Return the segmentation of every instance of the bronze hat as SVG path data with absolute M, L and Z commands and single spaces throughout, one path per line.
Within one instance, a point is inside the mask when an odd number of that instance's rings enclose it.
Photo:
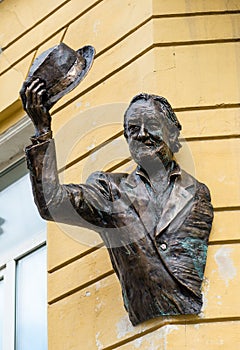
M 23 85 L 20 94 L 24 107 L 26 102 L 25 91 L 26 87 L 34 80 L 38 78 L 44 81 L 46 85 L 47 95 L 46 107 L 49 109 L 63 96 L 75 88 L 86 75 L 91 67 L 95 53 L 95 49 L 91 46 L 85 46 L 75 51 L 62 42 L 60 44 L 49 49 L 36 58 L 31 67 L 28 76 Z

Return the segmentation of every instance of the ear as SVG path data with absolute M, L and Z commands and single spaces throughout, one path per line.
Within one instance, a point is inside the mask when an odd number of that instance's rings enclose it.
M 124 122 L 123 126 L 124 130 L 124 136 L 127 142 L 128 142 L 128 138 L 127 127 L 126 123 Z
M 128 136 L 126 130 L 124 128 L 124 136 L 127 142 L 128 142 Z
M 176 134 L 174 134 L 170 136 L 169 142 L 170 144 L 170 148 L 173 153 L 177 153 L 182 146 L 181 145 L 179 141 L 178 135 Z

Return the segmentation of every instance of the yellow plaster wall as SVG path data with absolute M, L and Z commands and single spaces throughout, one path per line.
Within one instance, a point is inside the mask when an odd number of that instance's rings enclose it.
M 62 41 L 76 49 L 86 44 L 92 44 L 96 49 L 96 58 L 90 73 L 80 85 L 56 104 L 53 109 L 53 129 L 56 140 L 61 181 L 81 183 L 93 171 L 101 169 L 117 171 L 131 171 L 133 165 L 122 135 L 122 117 L 129 100 L 136 94 L 142 91 L 150 92 L 167 97 L 173 106 L 183 126 L 183 149 L 177 158 L 183 167 L 209 186 L 215 210 L 215 217 L 211 235 L 203 288 L 204 306 L 201 315 L 197 317 L 163 317 L 145 323 L 137 327 L 132 327 L 123 306 L 119 284 L 113 271 L 106 251 L 97 235 L 91 231 L 52 223 L 48 223 L 48 252 L 49 350 L 83 350 L 138 349 L 180 350 L 225 349 L 238 350 L 240 346 L 240 306 L 239 302 L 240 282 L 240 240 L 239 217 L 240 210 L 239 159 L 240 103 L 240 2 L 232 0 L 61 0 L 47 1 L 5 0 L 0 3 L 0 84 L 0 134 L 25 116 L 19 100 L 18 92 L 31 64 L 35 57 L 48 48 Z

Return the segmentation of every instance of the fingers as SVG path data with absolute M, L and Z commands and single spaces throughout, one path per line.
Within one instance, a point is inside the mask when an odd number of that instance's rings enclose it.
M 45 83 L 39 79 L 35 79 L 26 89 L 26 93 L 25 91 L 28 106 L 41 106 L 42 104 L 42 99 L 43 95 L 46 91 L 45 87 Z
M 40 82 L 37 86 L 32 89 L 32 104 L 35 105 L 42 105 L 42 93 L 47 90 L 43 89 L 44 85 L 43 81 L 41 84 Z M 40 93 L 41 91 L 41 95 Z
M 41 89 L 38 91 L 37 92 L 35 96 L 36 96 L 36 103 L 38 106 L 42 106 L 43 104 L 43 96 L 46 92 L 46 89 L 44 88 L 42 89 Z
M 51 117 L 49 113 L 49 109 L 46 107 L 47 103 L 47 94 L 46 85 L 44 81 L 38 78 L 28 83 L 27 81 L 21 90 L 21 96 L 25 110 L 35 126 L 36 132 L 38 134 L 44 133 L 46 130 L 50 130 L 51 126 Z
M 34 80 L 28 87 L 27 85 L 25 93 L 26 97 L 28 106 L 31 106 L 33 103 L 32 89 L 36 87 L 39 83 L 39 79 Z
M 33 88 L 36 87 L 40 84 L 38 83 L 44 83 L 42 82 L 41 82 L 39 78 L 38 78 L 34 80 L 33 80 L 29 86 L 28 87 L 29 90 L 35 89 Z

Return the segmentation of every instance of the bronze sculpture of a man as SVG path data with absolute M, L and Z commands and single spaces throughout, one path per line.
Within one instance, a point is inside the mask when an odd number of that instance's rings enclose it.
M 26 155 L 31 178 L 35 201 L 42 217 L 47 220 L 52 220 L 93 229 L 99 233 L 107 248 L 114 269 L 121 284 L 124 304 L 133 325 L 158 316 L 185 314 L 199 314 L 202 304 L 201 285 L 206 261 L 207 245 L 213 217 L 213 211 L 208 188 L 181 169 L 174 159 L 173 154 L 181 147 L 178 139 L 181 126 L 168 101 L 164 97 L 148 94 L 140 94 L 133 98 L 124 116 L 124 132 L 132 158 L 137 164 L 137 168 L 131 174 L 98 172 L 92 174 L 85 184 L 61 185 L 58 180 L 54 140 L 52 139 L 51 122 L 47 100 L 48 89 L 45 81 L 40 78 L 35 78 L 26 83 L 21 93 L 24 107 L 35 127 L 36 133 L 32 140 L 32 145 L 26 148 Z

